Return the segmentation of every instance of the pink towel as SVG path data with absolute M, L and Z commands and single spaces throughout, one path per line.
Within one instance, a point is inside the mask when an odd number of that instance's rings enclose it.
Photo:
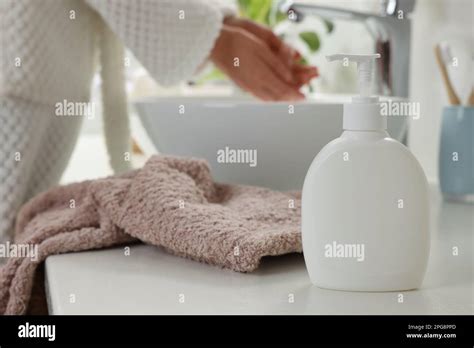
M 208 165 L 204 160 L 157 156 L 153 156 L 143 168 L 120 176 L 57 187 L 39 195 L 23 206 L 17 218 L 15 243 L 38 245 L 37 261 L 27 257 L 10 258 L 7 263 L 0 271 L 0 314 L 24 314 L 28 310 L 36 268 L 49 255 L 108 247 L 139 240 L 145 243 L 161 246 L 174 254 L 241 272 L 250 272 L 257 268 L 262 257 L 301 251 L 300 218 L 300 193 L 282 193 L 259 187 L 217 184 L 212 179 Z

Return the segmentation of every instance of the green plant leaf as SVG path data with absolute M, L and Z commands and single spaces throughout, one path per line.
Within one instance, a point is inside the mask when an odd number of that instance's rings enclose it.
M 198 84 L 204 84 L 211 81 L 223 81 L 228 80 L 228 77 L 220 70 L 216 67 L 214 67 L 211 71 L 200 78 L 195 82 Z
M 323 19 L 323 21 L 326 27 L 327 31 L 327 33 L 331 33 L 334 29 L 334 23 L 332 21 L 325 19 Z
M 241 15 L 247 18 L 262 24 L 269 25 L 270 19 L 270 14 L 273 4 L 273 0 L 239 0 L 238 2 Z
M 308 31 L 304 32 L 300 32 L 299 36 L 307 45 L 312 53 L 316 52 L 320 47 L 320 40 L 318 34 L 314 32 Z
M 248 18 L 251 18 L 252 14 L 251 12 L 252 8 L 251 9 L 252 4 L 252 0 L 239 0 L 238 3 L 239 10 L 240 16 Z
M 251 0 L 238 0 L 239 7 L 244 8 L 245 8 L 250 4 Z
M 276 13 L 275 24 L 277 24 L 283 21 L 288 19 L 288 15 L 286 13 L 279 11 Z
M 269 17 L 272 6 L 272 4 L 273 0 L 262 0 L 258 1 L 254 1 L 255 6 L 259 7 L 259 11 L 257 13 L 255 20 L 260 23 L 268 25 L 269 23 Z

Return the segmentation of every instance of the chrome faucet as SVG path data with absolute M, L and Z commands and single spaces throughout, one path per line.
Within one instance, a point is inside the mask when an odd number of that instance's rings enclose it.
M 414 10 L 415 0 L 380 0 L 380 14 L 373 14 L 313 4 L 302 1 L 283 0 L 279 5 L 280 10 L 287 13 L 290 20 L 298 22 L 302 20 L 305 15 L 315 15 L 329 19 L 354 20 L 365 24 L 369 32 L 375 38 L 375 51 L 383 56 L 378 63 L 376 74 L 378 83 L 376 93 L 383 95 L 402 97 L 408 97 L 409 92 L 408 88 L 410 63 L 411 26 L 410 13 Z

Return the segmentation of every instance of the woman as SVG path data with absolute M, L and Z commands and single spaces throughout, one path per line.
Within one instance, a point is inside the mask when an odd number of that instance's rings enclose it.
M 17 208 L 28 199 L 58 182 L 73 150 L 83 117 L 69 117 L 57 112 L 57 103 L 83 103 L 89 101 L 91 81 L 97 65 L 101 67 L 103 102 L 106 141 L 113 169 L 118 173 L 129 169 L 123 155 L 129 150 L 129 131 L 123 74 L 124 64 L 123 46 L 127 47 L 143 65 L 157 82 L 163 85 L 171 85 L 190 77 L 208 58 L 212 61 L 243 89 L 263 100 L 298 100 L 304 98 L 298 89 L 317 75 L 316 68 L 298 65 L 299 54 L 284 43 L 269 30 L 252 22 L 234 17 L 235 10 L 230 1 L 186 0 L 0 0 L 0 42 L 1 46 L 0 105 L 0 239 L 5 239 L 11 232 Z

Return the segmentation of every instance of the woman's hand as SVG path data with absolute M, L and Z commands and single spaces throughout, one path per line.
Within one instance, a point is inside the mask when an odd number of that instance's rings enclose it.
M 216 65 L 234 81 L 237 85 L 261 99 L 269 101 L 294 100 L 301 100 L 305 97 L 299 90 L 302 86 L 318 75 L 315 67 L 308 67 L 298 64 L 300 57 L 299 53 L 282 42 L 271 30 L 250 21 L 234 18 L 227 18 L 225 22 L 220 35 L 211 54 L 211 58 Z
M 224 20 L 225 25 L 242 28 L 253 34 L 266 43 L 274 53 L 278 55 L 287 65 L 292 66 L 294 71 L 299 77 L 302 84 L 306 84 L 313 78 L 318 76 L 317 68 L 313 66 L 306 66 L 299 64 L 301 58 L 301 54 L 290 46 L 285 43 L 268 28 L 250 20 L 233 17 L 229 17 Z

